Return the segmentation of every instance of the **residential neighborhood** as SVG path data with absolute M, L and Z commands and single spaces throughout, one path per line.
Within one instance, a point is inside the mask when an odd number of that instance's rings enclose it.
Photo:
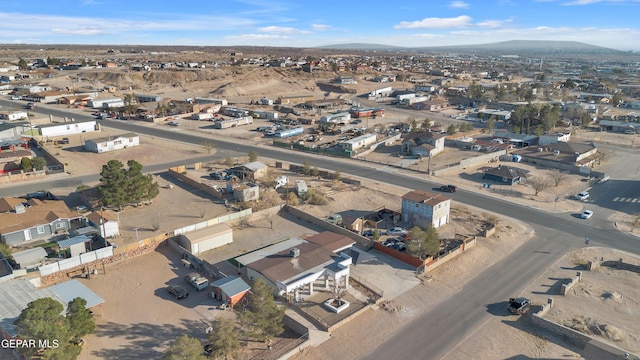
M 68 340 L 81 349 L 76 358 L 128 358 L 127 349 L 141 358 L 165 358 L 183 335 L 197 345 L 199 355 L 215 359 L 224 350 L 215 340 L 223 335 L 236 339 L 235 359 L 321 359 L 346 351 L 344 358 L 383 358 L 410 337 L 404 332 L 415 318 L 428 325 L 433 308 L 446 309 L 491 282 L 516 262 L 523 267 L 535 257 L 541 272 L 514 277 L 507 289 L 524 292 L 506 295 L 500 284 L 466 303 L 487 325 L 474 322 L 469 329 L 500 335 L 506 330 L 547 342 L 545 356 L 604 360 L 598 354 L 640 353 L 635 336 L 639 328 L 606 311 L 596 319 L 584 319 L 566 309 L 590 307 L 582 275 L 604 294 L 605 269 L 637 273 L 632 241 L 637 235 L 637 125 L 640 94 L 636 62 L 622 56 L 572 59 L 569 55 L 482 53 L 421 53 L 316 50 L 305 56 L 293 49 L 272 50 L 245 48 L 204 51 L 178 47 L 163 53 L 126 46 L 88 49 L 83 58 L 71 50 L 46 58 L 20 46 L 14 60 L 1 63 L 0 160 L 0 294 L 0 334 L 7 340 L 23 337 L 21 320 L 38 299 L 51 298 L 69 312 L 76 296 L 84 300 L 96 330 Z M 616 297 L 626 313 L 635 314 L 634 289 L 619 285 L 596 299 Z M 469 348 L 490 359 L 491 352 L 479 340 L 457 341 L 447 359 L 454 359 Z M 568 275 L 548 286 L 555 273 L 539 279 L 543 271 L 563 271 L 567 257 L 576 260 Z M 1 349 L 0 358 L 34 358 L 14 347 Z M 615 339 L 579 321 L 617 327 Z M 531 305 L 524 311 L 509 311 L 509 296 Z M 549 242 L 551 231 L 559 231 L 572 245 Z M 366 349 L 345 350 L 350 340 L 367 342 Z M 384 321 L 389 327 L 372 336 Z M 511 356 L 534 357 L 540 354 L 520 353 Z

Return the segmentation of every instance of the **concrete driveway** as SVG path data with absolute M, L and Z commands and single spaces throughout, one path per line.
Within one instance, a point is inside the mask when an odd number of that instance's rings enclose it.
M 415 268 L 380 252 L 374 251 L 365 252 L 361 258 L 357 265 L 352 266 L 351 273 L 356 280 L 363 279 L 367 282 L 383 290 L 385 299 L 391 300 L 408 291 L 414 287 L 420 284 L 420 280 L 415 276 Z

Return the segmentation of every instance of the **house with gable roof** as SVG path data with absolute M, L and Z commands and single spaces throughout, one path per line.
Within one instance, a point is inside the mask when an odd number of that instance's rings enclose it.
M 402 139 L 401 150 L 402 153 L 420 157 L 433 157 L 444 151 L 445 135 L 438 133 L 422 131 L 403 135 Z
M 513 185 L 525 182 L 527 177 L 526 171 L 521 169 L 509 166 L 503 165 L 499 165 L 498 167 L 494 168 L 487 169 L 484 173 L 482 178 L 485 179 L 495 181 L 502 184 Z
M 451 198 L 440 194 L 436 194 L 418 190 L 414 190 L 409 192 L 402 196 L 402 221 L 414 226 L 425 227 L 431 224 L 435 229 L 450 222 L 449 218 Z
M 20 198 L 15 198 L 8 197 L 4 198 L 0 198 L 0 242 L 13 246 L 20 245 L 27 242 L 39 240 L 47 240 L 57 233 L 64 233 L 73 228 L 80 227 L 80 220 L 82 216 L 77 211 L 71 211 L 63 201 L 59 200 L 41 200 L 34 198 L 28 200 Z

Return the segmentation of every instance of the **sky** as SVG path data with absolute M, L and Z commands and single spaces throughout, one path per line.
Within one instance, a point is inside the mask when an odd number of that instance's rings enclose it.
M 160 0 L 2 0 L 0 11 L 0 44 L 68 44 L 230 46 L 235 45 L 310 47 L 350 43 L 366 43 L 413 47 L 481 44 L 512 40 L 557 40 L 574 41 L 621 50 L 640 51 L 640 0 L 472 0 L 440 1 L 428 0 L 394 1 L 326 0 L 312 1 L 290 0 L 202 0 L 198 1 Z

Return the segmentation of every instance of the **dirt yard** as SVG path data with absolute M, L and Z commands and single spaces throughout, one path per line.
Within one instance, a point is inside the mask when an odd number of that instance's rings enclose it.
M 545 317 L 554 321 L 583 332 L 631 352 L 640 353 L 640 326 L 636 315 L 640 312 L 640 303 L 636 300 L 640 295 L 638 291 L 638 273 L 606 267 L 591 272 L 582 270 L 582 264 L 594 259 L 617 260 L 622 257 L 625 262 L 636 265 L 640 264 L 640 258 L 613 250 L 604 248 L 586 248 L 564 256 L 543 274 L 522 293 L 531 299 L 533 304 L 545 304 L 548 298 L 554 298 L 554 305 Z M 471 336 L 460 346 L 447 356 L 444 360 L 467 359 L 508 359 L 523 355 L 534 358 L 571 359 L 583 359 L 573 349 L 557 345 L 565 343 L 562 338 L 533 326 L 523 319 L 511 315 L 509 320 L 504 322 L 502 318 L 493 318 L 475 332 L 484 336 Z M 558 295 L 559 279 L 568 279 L 574 276 L 578 270 L 583 271 L 583 280 L 573 287 L 567 296 Z

